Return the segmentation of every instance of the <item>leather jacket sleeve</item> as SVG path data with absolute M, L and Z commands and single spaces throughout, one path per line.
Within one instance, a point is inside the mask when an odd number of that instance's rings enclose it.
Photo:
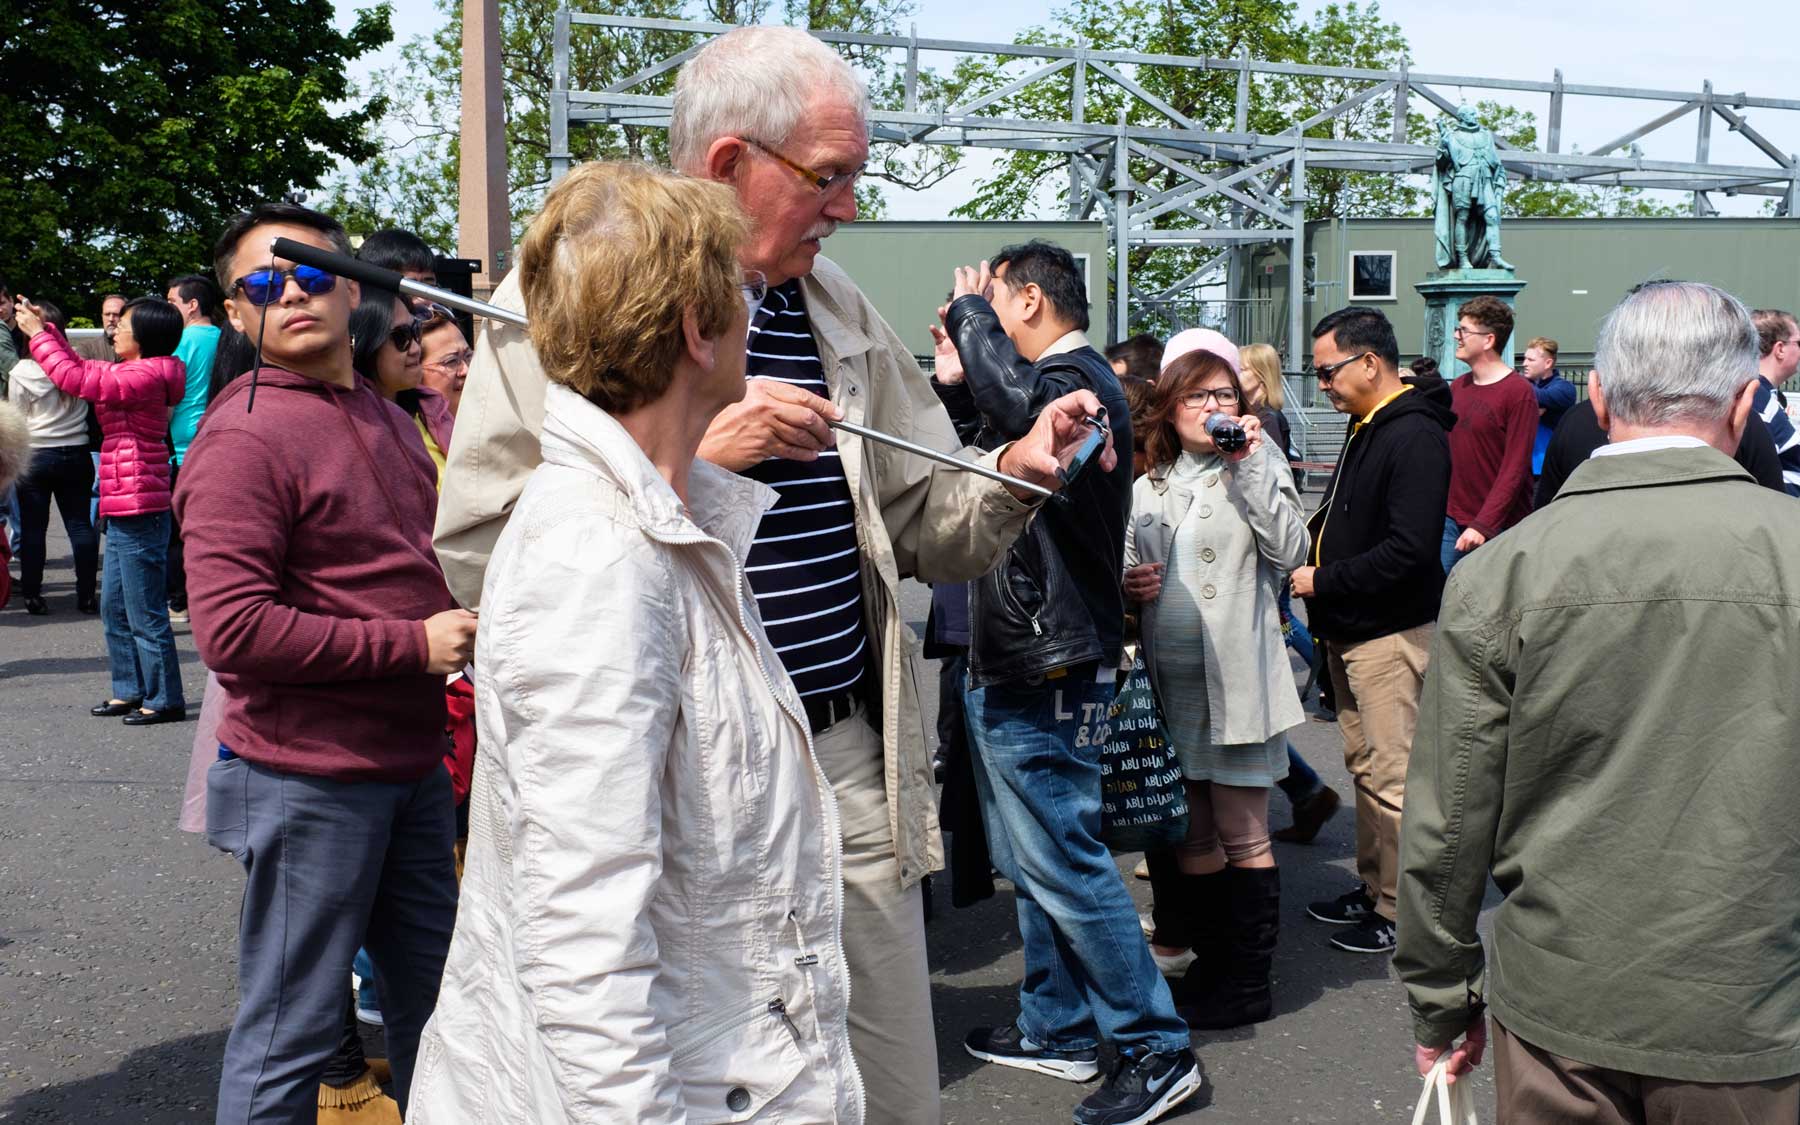
M 981 426 L 981 418 L 967 380 L 953 384 L 942 383 L 933 378 L 932 387 L 949 416 L 959 439 L 964 445 L 975 445 Z
M 1085 386 L 1076 372 L 1051 366 L 1046 370 L 1024 359 L 1007 336 L 987 299 L 970 294 L 953 301 L 947 315 L 947 326 L 965 368 L 965 382 L 991 436 L 998 441 L 1017 440 L 1029 432 L 1044 408 L 1057 399 Z

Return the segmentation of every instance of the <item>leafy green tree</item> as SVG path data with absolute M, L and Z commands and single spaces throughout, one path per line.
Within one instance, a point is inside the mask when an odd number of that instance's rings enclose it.
M 0 197 L 0 266 L 17 290 L 53 299 L 72 311 L 96 314 L 101 292 L 160 290 L 170 275 L 210 266 L 211 245 L 229 217 L 254 202 L 318 188 L 339 159 L 365 161 L 378 151 L 370 131 L 387 107 L 379 97 L 352 97 L 345 66 L 391 39 L 386 3 L 358 12 L 350 30 L 339 32 L 330 0 L 0 0 L 0 141 L 11 175 Z
M 399 141 L 363 165 L 340 174 L 331 185 L 325 203 L 356 235 L 395 224 L 418 232 L 429 244 L 447 249 L 455 245 L 458 206 L 461 49 L 461 0 L 438 0 L 446 23 L 435 32 L 405 44 L 399 64 L 375 77 L 374 89 L 394 107 L 388 125 Z M 509 194 L 516 237 L 539 206 L 550 179 L 549 93 L 553 83 L 554 18 L 563 0 L 499 0 Z M 624 31 L 576 26 L 571 33 L 570 84 L 577 90 L 601 90 L 693 45 L 695 36 L 677 33 Z M 893 34 L 910 0 L 784 0 L 778 13 L 797 26 Z M 581 11 L 667 19 L 686 18 L 725 23 L 755 23 L 772 14 L 772 0 L 622 0 L 575 5 Z M 569 130 L 572 159 L 667 159 L 666 132 L 658 127 L 579 125 Z M 879 53 L 848 51 L 882 98 L 899 98 L 899 78 Z M 895 158 L 893 175 L 916 187 L 931 182 L 934 154 L 916 151 Z M 672 94 L 676 71 L 671 70 L 633 87 L 630 93 L 655 96 Z M 883 208 L 878 188 L 858 188 L 863 216 L 880 218 Z M 887 178 L 884 151 L 872 171 Z

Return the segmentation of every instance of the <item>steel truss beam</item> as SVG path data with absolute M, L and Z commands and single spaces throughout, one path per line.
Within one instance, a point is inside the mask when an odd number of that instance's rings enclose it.
M 1549 112 L 1545 151 L 1524 150 L 1499 142 L 1502 163 L 1516 179 L 1691 192 L 1695 215 L 1713 214 L 1710 193 L 1774 196 L 1789 215 L 1800 205 L 1800 160 L 1748 123 L 1747 110 L 1800 113 L 1800 100 L 1715 92 L 1710 81 L 1696 91 L 1569 84 L 1558 69 L 1549 82 L 1271 62 L 1249 58 L 1190 57 L 1072 47 L 906 36 L 814 31 L 824 43 L 903 56 L 903 105 L 875 110 L 870 117 L 872 140 L 902 145 L 923 144 L 1058 154 L 1068 160 L 1068 214 L 1079 219 L 1099 213 L 1114 245 L 1115 339 L 1130 334 L 1130 252 L 1167 247 L 1216 249 L 1179 281 L 1144 300 L 1166 303 L 1218 279 L 1242 246 L 1262 242 L 1284 243 L 1289 255 L 1288 364 L 1298 366 L 1303 304 L 1306 172 L 1320 170 L 1415 175 L 1431 170 L 1434 148 L 1407 143 L 1405 127 L 1410 99 L 1415 96 L 1448 114 L 1459 109 L 1434 86 L 1547 96 Z M 566 172 L 571 161 L 567 130 L 573 124 L 666 128 L 672 99 L 643 92 L 646 83 L 672 71 L 732 25 L 563 11 L 556 18 L 550 148 L 553 180 Z M 697 41 L 598 92 L 568 88 L 569 40 L 577 28 L 685 34 Z M 1247 129 L 1252 85 L 1258 76 L 1365 84 L 1354 93 L 1270 136 Z M 922 107 L 917 90 L 922 55 L 979 56 L 1027 64 L 1026 72 L 951 107 Z M 1142 82 L 1147 70 L 1231 71 L 1237 79 L 1232 128 L 1213 128 L 1153 94 Z M 1584 153 L 1565 151 L 1562 110 L 1571 97 L 1675 103 L 1645 124 Z M 1393 136 L 1379 141 L 1305 135 L 1383 97 L 1392 101 Z M 1694 161 L 1645 160 L 1633 143 L 1691 113 L 1699 118 Z M 1047 81 L 1066 84 L 1068 113 L 1053 119 L 1020 119 L 986 112 Z M 1710 160 L 1711 126 L 1715 115 L 1769 159 L 1769 165 L 1730 165 Z M 1130 108 L 1109 124 L 1088 120 L 1089 97 L 1097 81 L 1125 94 Z M 1133 160 L 1155 166 L 1164 182 L 1155 189 L 1131 179 Z M 1159 227 L 1171 215 L 1193 226 Z M 1131 120 L 1147 109 L 1151 123 Z

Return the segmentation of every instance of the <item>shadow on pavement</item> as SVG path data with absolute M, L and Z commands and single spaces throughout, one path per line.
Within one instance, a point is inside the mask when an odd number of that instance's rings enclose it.
M 190 1125 L 213 1120 L 221 1059 L 228 1031 L 220 1030 L 171 1041 L 128 1053 L 115 1071 L 62 1084 L 46 1086 L 18 1096 L 0 1106 L 0 1119 L 28 1123 L 71 1122 L 129 1122 L 133 1125 Z

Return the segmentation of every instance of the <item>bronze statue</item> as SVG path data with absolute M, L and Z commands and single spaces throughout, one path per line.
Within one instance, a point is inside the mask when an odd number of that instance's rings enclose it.
M 1439 116 L 1437 153 L 1433 174 L 1433 194 L 1435 205 L 1436 262 L 1440 268 L 1489 268 L 1514 270 L 1500 255 L 1500 223 L 1507 175 L 1490 130 L 1482 126 L 1471 107 L 1463 106 L 1453 118 Z

